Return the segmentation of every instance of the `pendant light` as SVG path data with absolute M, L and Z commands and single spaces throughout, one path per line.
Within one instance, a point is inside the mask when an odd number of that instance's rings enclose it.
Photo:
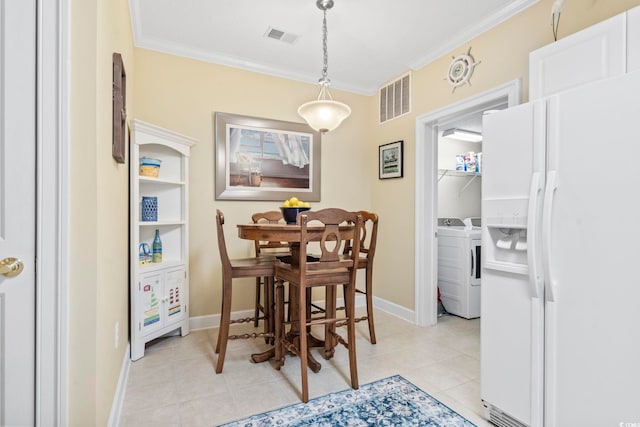
M 343 103 L 333 100 L 332 96 L 329 89 L 330 81 L 327 75 L 328 64 L 327 41 L 327 31 L 326 14 L 327 10 L 332 8 L 334 4 L 334 0 L 316 0 L 317 7 L 323 11 L 323 63 L 322 76 L 319 80 L 320 86 L 320 91 L 317 100 L 305 103 L 299 107 L 298 114 L 306 120 L 309 125 L 315 130 L 324 133 L 332 130 L 338 127 L 344 119 L 348 117 L 351 113 L 350 107 Z

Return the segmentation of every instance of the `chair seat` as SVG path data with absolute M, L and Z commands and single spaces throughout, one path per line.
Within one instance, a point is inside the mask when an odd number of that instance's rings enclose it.
M 357 263 L 357 268 L 361 269 L 362 268 L 366 268 L 367 266 L 368 261 L 367 257 L 359 256 Z M 351 260 L 351 256 L 347 254 L 341 254 L 340 256 L 341 260 Z
M 250 267 L 254 267 L 266 266 L 270 265 L 273 269 L 274 262 L 278 259 L 274 256 L 269 256 L 261 255 L 257 257 L 231 259 L 231 263 L 234 268 Z
M 304 277 L 306 286 L 317 286 L 331 284 L 339 284 L 348 283 L 350 279 L 350 269 L 346 267 L 331 268 L 318 270 L 319 266 L 314 269 L 313 267 L 313 263 L 307 263 L 307 271 Z M 275 270 L 274 275 L 282 279 L 287 282 L 295 281 L 299 280 L 300 276 L 297 267 L 280 262 L 275 265 Z

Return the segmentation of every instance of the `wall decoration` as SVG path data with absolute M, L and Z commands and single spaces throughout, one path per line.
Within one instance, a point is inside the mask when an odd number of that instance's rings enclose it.
M 112 157 L 119 163 L 125 163 L 126 141 L 126 75 L 121 54 L 117 53 L 113 53 L 112 64 L 112 68 L 113 74 L 112 79 Z
M 392 142 L 393 143 L 384 144 L 379 146 L 379 179 L 398 178 L 403 177 L 403 165 L 404 161 L 403 154 L 403 140 Z
M 312 202 L 320 202 L 320 171 L 321 135 L 307 124 L 274 120 L 216 112 L 214 116 L 216 157 L 215 190 L 217 200 L 238 200 L 283 201 L 295 196 L 301 200 Z
M 464 84 L 471 85 L 470 80 L 476 65 L 480 64 L 480 60 L 476 62 L 471 54 L 471 48 L 470 46 L 466 53 L 453 57 L 449 67 L 447 75 L 445 78 L 452 87 L 452 93 L 454 93 L 456 88 Z

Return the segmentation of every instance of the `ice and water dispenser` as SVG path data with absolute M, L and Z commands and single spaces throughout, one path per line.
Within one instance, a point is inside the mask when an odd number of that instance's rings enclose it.
M 487 226 L 487 234 L 485 242 L 485 268 L 506 271 L 514 273 L 527 274 L 528 269 L 527 250 L 527 230 L 525 226 L 492 224 Z
M 484 218 L 486 225 L 483 236 L 484 267 L 488 269 L 497 270 L 524 275 L 528 274 L 528 245 L 527 215 L 528 200 L 522 199 L 503 200 L 485 200 L 483 209 L 488 215 Z

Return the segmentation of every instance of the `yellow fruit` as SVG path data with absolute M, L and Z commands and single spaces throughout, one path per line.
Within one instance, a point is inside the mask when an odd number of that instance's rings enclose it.
M 282 205 L 282 207 L 290 207 L 290 202 L 287 200 L 285 200 Z
M 292 206 L 298 206 L 298 202 L 299 202 L 298 198 L 294 196 L 289 199 L 289 205 Z
M 304 202 L 303 205 L 305 207 L 310 207 L 310 204 L 308 202 Z

